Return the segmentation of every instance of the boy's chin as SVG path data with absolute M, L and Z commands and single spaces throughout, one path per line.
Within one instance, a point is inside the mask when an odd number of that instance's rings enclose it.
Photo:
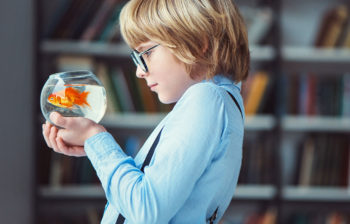
M 158 98 L 161 103 L 166 104 L 171 104 L 177 102 L 177 100 L 165 97 L 162 97 L 162 96 L 158 94 Z

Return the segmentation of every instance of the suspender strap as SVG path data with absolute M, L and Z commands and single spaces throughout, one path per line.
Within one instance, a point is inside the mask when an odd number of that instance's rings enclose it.
M 123 224 L 125 220 L 125 219 L 120 213 L 116 222 L 116 224 Z
M 209 224 L 214 224 L 214 220 L 215 221 L 217 217 L 218 209 L 219 208 L 218 206 L 212 215 L 207 221 L 209 221 Z M 227 92 L 230 96 L 238 108 L 241 114 L 243 120 L 243 114 L 241 109 L 237 101 L 233 95 L 228 91 Z
M 149 165 L 150 161 L 151 160 L 156 147 L 159 141 L 163 128 L 162 128 L 156 138 L 151 147 L 149 151 L 141 168 L 141 171 L 144 172 L 144 168 Z M 209 224 L 213 224 L 216 218 L 217 218 L 218 206 L 217 208 L 213 214 L 208 220 L 211 223 Z M 241 115 L 243 119 L 243 114 L 241 109 L 237 101 L 233 95 L 229 92 L 227 91 L 228 93 L 231 97 L 238 108 L 241 114 Z M 117 219 L 116 224 L 122 224 L 125 222 L 125 218 L 121 215 L 120 213 Z
M 149 151 L 141 168 L 141 171 L 144 172 L 144 168 L 148 165 L 149 165 L 150 162 L 156 147 L 159 141 L 163 127 L 158 134 Z M 117 219 L 116 224 L 123 224 L 125 220 L 125 218 L 121 215 L 123 214 L 119 214 L 118 218 Z
M 231 93 L 227 91 L 228 93 L 231 97 L 235 103 L 239 110 L 241 114 L 241 115 L 243 119 L 243 113 L 236 99 Z
M 217 208 L 214 212 L 212 216 L 208 219 L 209 223 L 209 224 L 213 224 L 217 217 L 218 207 Z
M 141 168 L 141 171 L 144 172 L 144 168 L 149 165 L 150 162 L 154 153 L 155 149 L 158 144 L 163 128 L 162 128 L 158 134 L 149 151 Z

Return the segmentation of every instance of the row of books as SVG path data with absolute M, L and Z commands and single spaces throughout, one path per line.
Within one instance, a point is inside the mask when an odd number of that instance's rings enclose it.
M 274 143 L 272 138 L 263 133 L 263 134 L 251 137 L 244 141 L 242 166 L 239 178 L 239 184 L 273 184 L 273 179 L 275 175 L 273 171 L 275 166 L 273 162 L 274 160 Z M 50 162 L 45 170 L 48 170 L 48 185 L 54 187 L 75 184 L 98 184 L 99 182 L 95 171 L 87 158 L 78 158 L 63 156 L 53 152 L 49 156 Z M 146 136 L 128 136 L 124 138 L 118 138 L 118 142 L 126 154 L 134 158 L 146 139 Z
M 107 113 L 114 114 L 114 113 L 135 112 L 153 113 L 160 112 L 169 112 L 172 108 L 174 104 L 162 104 L 158 99 L 157 95 L 150 90 L 145 80 L 136 77 L 135 70 L 130 68 L 130 66 L 118 66 L 101 61 L 97 61 L 93 57 L 87 56 L 81 56 L 59 55 L 56 61 L 57 70 L 61 71 L 78 70 L 91 70 L 101 81 L 106 90 L 107 100 Z
M 75 209 L 74 208 L 75 212 L 64 213 L 62 212 L 54 212 L 54 214 L 51 212 L 40 213 L 38 219 L 38 224 L 99 224 L 102 218 L 103 210 L 103 205 L 101 208 L 97 208 L 93 207 L 89 208 L 81 208 Z M 76 211 L 77 209 L 78 211 L 77 213 Z
M 269 207 L 260 211 L 239 212 L 239 215 L 237 211 L 235 213 L 235 211 L 231 213 L 230 210 L 227 210 L 223 217 L 220 221 L 219 224 L 276 224 L 277 222 L 276 217 L 277 219 L 277 212 L 275 207 Z
M 350 117 L 350 74 L 339 75 L 335 76 L 319 76 L 312 74 L 303 74 L 301 75 L 293 75 L 284 77 L 285 81 L 287 85 L 285 89 L 285 99 L 286 104 L 285 113 L 297 115 L 318 115 L 335 116 Z
M 122 8 L 127 1 L 123 0 L 61 0 L 55 7 L 55 9 L 51 16 L 48 17 L 49 22 L 43 34 L 44 38 L 53 39 L 65 39 L 87 41 L 98 41 L 111 42 L 120 40 L 119 21 L 119 16 Z M 272 27 L 273 15 L 271 8 L 257 8 L 242 6 L 241 10 L 248 29 L 249 36 L 249 42 L 252 44 L 260 44 Z
M 120 38 L 120 34 L 118 25 L 119 17 L 122 8 L 126 1 L 122 0 L 60 0 L 55 10 L 48 19 L 50 21 L 47 28 L 43 31 L 43 37 L 51 39 L 66 39 L 86 41 L 118 41 Z
M 287 102 L 285 106 L 285 113 L 289 114 L 310 115 L 343 116 L 350 116 L 350 74 L 338 74 L 323 76 L 309 72 L 304 72 L 306 73 L 288 76 L 284 76 L 286 85 L 285 102 Z M 340 4 L 331 8 L 326 11 L 321 19 L 314 45 L 320 48 L 350 48 L 350 9 L 345 5 Z
M 313 115 L 350 117 L 350 74 L 330 76 L 325 75 L 323 76 L 307 73 L 305 74 L 290 75 L 282 77 L 285 87 L 283 97 L 283 105 L 281 105 L 281 110 L 286 114 L 315 116 Z M 254 73 L 242 84 L 242 94 L 244 102 L 246 115 L 251 115 L 273 113 L 275 109 L 274 103 L 275 99 L 275 90 L 276 86 L 274 81 L 274 77 L 263 71 Z
M 53 152 L 51 153 L 48 182 L 49 180 L 48 185 L 52 187 L 58 187 L 66 185 L 79 185 L 94 184 L 98 184 L 99 182 L 97 175 L 88 158 L 84 157 L 78 158 L 74 157 L 70 157 L 62 155 Z
M 273 179 L 275 175 L 274 170 L 275 165 L 274 164 L 275 159 L 274 156 L 274 144 L 272 136 L 266 136 L 270 133 L 263 133 L 248 138 L 246 137 L 244 141 L 243 148 L 243 158 L 242 163 L 241 170 L 238 182 L 240 184 L 273 184 Z
M 350 186 L 350 143 L 348 135 L 332 134 L 327 134 L 311 134 L 307 136 L 301 141 L 300 146 L 296 151 L 297 155 L 296 157 L 295 178 L 294 184 L 301 186 L 329 186 L 346 187 Z
M 345 224 L 350 223 L 350 216 L 348 213 L 336 211 L 331 211 L 333 212 L 321 212 L 299 213 L 301 212 L 295 213 L 290 215 L 286 224 L 314 224 L 318 223 L 335 224 Z
M 321 212 L 319 211 L 315 212 L 309 211 L 311 212 L 299 212 L 293 213 L 287 216 L 283 222 L 283 223 L 288 224 L 318 224 L 322 223 L 331 224 L 345 224 L 350 223 L 350 215 L 344 212 L 338 211 Z M 219 223 L 220 224 L 277 224 L 277 215 L 275 207 L 269 207 L 261 211 L 241 213 L 239 214 L 231 214 L 227 212 Z
M 47 156 L 50 163 L 44 169 L 49 171 L 47 173 L 48 177 L 41 179 L 43 180 L 41 184 L 46 185 L 46 184 L 52 187 L 57 187 L 67 185 L 81 185 L 98 184 L 100 183 L 95 171 L 87 157 L 70 157 L 55 153 L 56 152 L 51 152 L 51 154 Z M 138 151 L 144 143 L 146 139 L 145 137 L 128 136 L 124 138 L 118 138 L 117 140 L 126 154 L 132 157 L 135 157 Z

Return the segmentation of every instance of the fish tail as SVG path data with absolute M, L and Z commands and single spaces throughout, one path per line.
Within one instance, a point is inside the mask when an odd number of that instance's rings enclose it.
M 81 93 L 78 100 L 77 98 L 75 101 L 75 103 L 82 106 L 85 105 L 89 106 L 91 109 L 91 107 L 87 101 L 87 96 L 88 96 L 90 92 L 89 91 L 85 91 Z
M 83 104 L 85 104 L 89 106 L 91 109 L 91 107 L 87 101 L 87 96 L 88 96 L 90 92 L 88 91 L 84 91 L 82 94 Z

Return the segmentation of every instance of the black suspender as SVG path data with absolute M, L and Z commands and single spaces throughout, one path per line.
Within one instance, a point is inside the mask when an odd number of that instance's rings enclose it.
M 149 165 L 151 159 L 153 155 L 155 149 L 159 141 L 163 127 L 158 134 L 149 151 L 141 168 L 141 171 L 144 172 L 144 170 L 145 166 Z M 213 224 L 216 218 L 217 218 L 218 206 L 217 208 L 213 214 L 208 220 L 210 224 Z M 228 93 L 231 97 L 240 111 L 241 113 L 242 119 L 243 117 L 242 111 L 237 101 L 233 95 L 229 92 L 227 91 Z M 123 224 L 125 220 L 125 219 L 122 214 L 119 214 L 118 218 L 117 219 L 116 224 Z
M 243 113 L 236 99 L 231 93 L 227 91 L 228 93 L 231 97 L 238 108 L 241 114 L 241 115 L 243 119 Z
M 217 217 L 218 209 L 220 207 L 217 207 L 213 214 L 207 221 L 209 221 L 209 224 L 213 224 Z M 238 108 L 241 114 L 243 120 L 243 114 L 241 109 L 235 97 L 228 91 L 227 92 L 233 100 L 236 105 Z
M 141 168 L 141 171 L 144 172 L 144 170 L 145 166 L 149 165 L 150 162 L 153 155 L 155 149 L 159 141 L 163 127 L 158 134 L 149 151 Z M 117 219 L 116 224 L 123 224 L 125 220 L 125 218 L 121 215 L 123 214 L 119 214 L 118 218 Z

